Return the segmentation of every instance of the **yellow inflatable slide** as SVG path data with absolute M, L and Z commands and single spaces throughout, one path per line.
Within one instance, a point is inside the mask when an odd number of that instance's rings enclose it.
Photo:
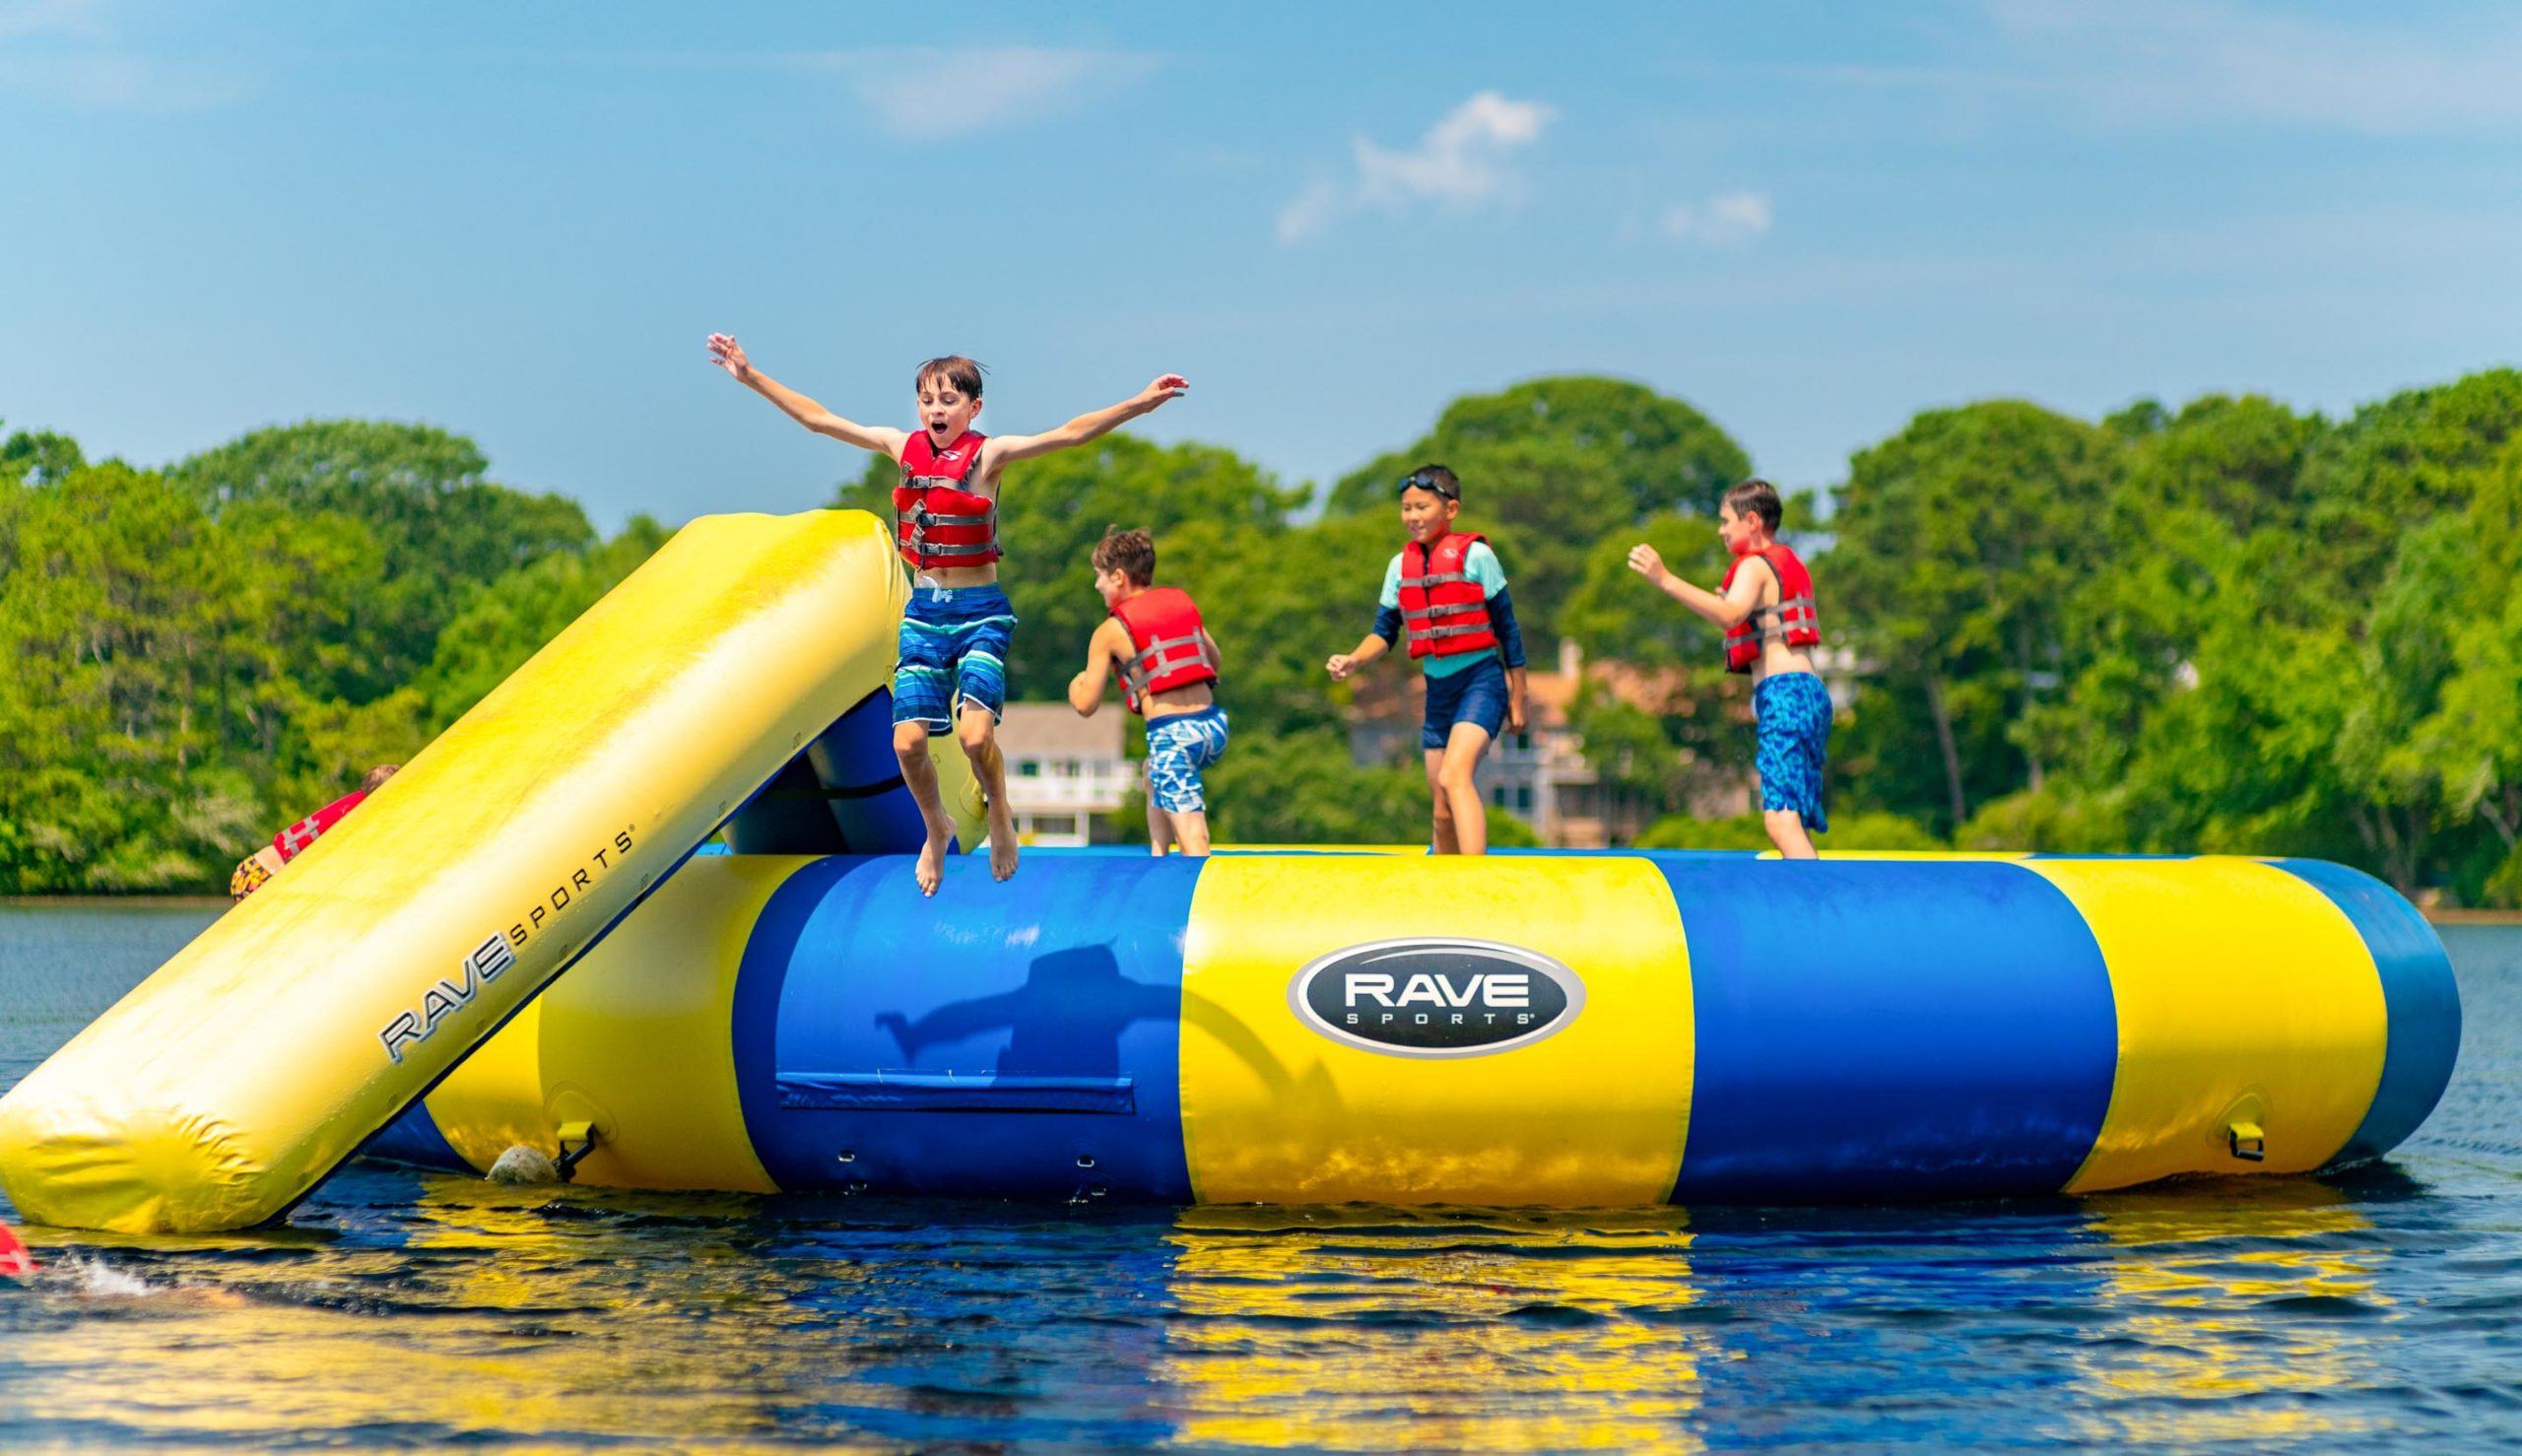
M 245 1227 L 280 1216 L 581 956 L 757 793 L 794 777 L 810 744 L 888 686 L 905 586 L 884 524 L 860 511 L 732 516 L 697 519 L 415 759 L 384 788 L 0 1099 L 0 1185 L 26 1218 L 45 1224 L 134 1232 Z M 959 753 L 939 755 L 967 849 L 978 810 Z

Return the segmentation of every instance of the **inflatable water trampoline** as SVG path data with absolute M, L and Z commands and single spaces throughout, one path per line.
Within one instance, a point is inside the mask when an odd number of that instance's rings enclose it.
M 520 1145 L 561 1158 L 581 1182 L 627 1187 L 1196 1203 L 1389 1202 L 1564 1206 L 1899 1199 L 2096 1191 L 2185 1174 L 2299 1173 L 2382 1156 L 2424 1120 L 2451 1076 L 2461 1013 L 2444 951 L 2413 906 L 2362 873 L 2316 862 L 2231 858 L 1855 857 L 1792 863 L 1740 854 L 1530 852 L 1468 860 L 1369 851 L 1227 852 L 1207 860 L 1032 850 L 1010 883 L 958 856 L 934 900 L 911 887 L 918 825 L 890 754 L 885 685 L 903 588 L 881 522 L 854 512 L 698 520 L 317 844 L 0 1100 L 0 1183 L 31 1220 L 127 1230 L 236 1227 L 275 1219 L 359 1150 L 478 1171 Z M 951 739 L 938 762 L 968 845 L 979 809 Z

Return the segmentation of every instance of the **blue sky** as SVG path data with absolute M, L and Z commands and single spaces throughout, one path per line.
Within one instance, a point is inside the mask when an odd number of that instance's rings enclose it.
M 2006 394 L 2092 417 L 2139 397 L 2254 391 L 2329 412 L 2522 356 L 2522 12 L 2509 7 L 2195 4 L 1642 5 L 898 6 L 171 4 L 140 0 L 0 0 L 0 418 L 155 465 L 270 423 L 338 415 L 429 420 L 481 440 L 503 482 L 576 496 L 600 520 L 817 505 L 861 460 L 789 425 L 703 364 L 702 335 L 734 331 L 765 369 L 855 418 L 908 424 L 910 364 L 933 352 L 971 352 L 993 369 L 985 429 L 1038 430 L 1179 369 L 1195 388 L 1139 430 L 1228 444 L 1292 481 L 1327 480 L 1421 433 L 1447 400 L 1550 371 L 1634 377 L 1704 409 L 1782 485 L 1823 486 L 1920 409 Z

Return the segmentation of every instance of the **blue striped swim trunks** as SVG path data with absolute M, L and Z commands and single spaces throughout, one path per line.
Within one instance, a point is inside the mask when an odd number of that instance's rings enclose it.
M 1822 795 L 1827 737 L 1832 723 L 1832 705 L 1824 680 L 1811 672 L 1769 675 L 1757 686 L 1753 695 L 1757 718 L 1757 758 L 1762 811 L 1797 811 L 1807 830 L 1822 831 L 1828 827 Z
M 1005 660 L 1017 621 L 1003 588 L 994 585 L 955 588 L 914 586 L 900 627 L 893 707 L 894 722 L 922 722 L 933 737 L 953 731 L 956 696 L 966 706 L 985 706 L 995 718 L 1002 717 L 1006 694 Z

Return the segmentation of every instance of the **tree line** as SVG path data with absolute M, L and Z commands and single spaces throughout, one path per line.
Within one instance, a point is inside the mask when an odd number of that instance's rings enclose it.
M 2522 372 L 2492 369 L 2326 419 L 2257 397 L 2207 396 L 2175 410 L 2148 401 L 2096 422 L 2007 399 L 1928 412 L 1851 460 L 1843 483 L 1792 499 L 1787 535 L 1813 563 L 1827 643 L 1852 651 L 1855 699 L 1831 740 L 1832 846 L 2315 854 L 2469 904 L 2522 904 Z M 497 483 L 471 440 L 426 426 L 351 421 L 267 429 L 156 472 L 87 460 L 74 439 L 21 430 L 0 445 L 0 892 L 206 891 L 271 827 L 339 793 L 366 764 L 415 753 L 671 534 L 643 517 L 607 540 L 571 500 Z M 1590 678 L 1572 711 L 1592 768 L 1633 803 L 1675 812 L 1707 775 L 1741 775 L 1751 759 L 1747 685 L 1722 673 L 1714 633 L 1636 581 L 1623 562 L 1639 539 L 1705 582 L 1722 572 L 1714 501 L 1753 467 L 1741 446 L 1692 406 L 1634 383 L 1580 375 L 1456 400 L 1424 435 L 1311 494 L 1220 447 L 1113 437 L 1011 470 L 1002 515 L 1018 629 L 1009 673 L 1017 696 L 1057 700 L 1100 613 L 1087 553 L 1111 523 L 1155 533 L 1161 578 L 1193 589 L 1228 659 L 1234 747 L 1209 777 L 1218 833 L 1249 841 L 1407 840 L 1424 834 L 1425 786 L 1416 763 L 1354 766 L 1345 730 L 1358 686 L 1329 684 L 1321 660 L 1370 623 L 1383 564 L 1398 543 L 1391 483 L 1416 463 L 1444 460 L 1466 481 L 1465 526 L 1489 533 L 1504 559 L 1537 669 L 1563 635 L 1594 661 L 1628 664 L 1620 693 Z M 1738 847 L 1755 829 L 1666 817 L 1640 843 Z M 895 472 L 871 459 L 835 502 L 886 511 Z

